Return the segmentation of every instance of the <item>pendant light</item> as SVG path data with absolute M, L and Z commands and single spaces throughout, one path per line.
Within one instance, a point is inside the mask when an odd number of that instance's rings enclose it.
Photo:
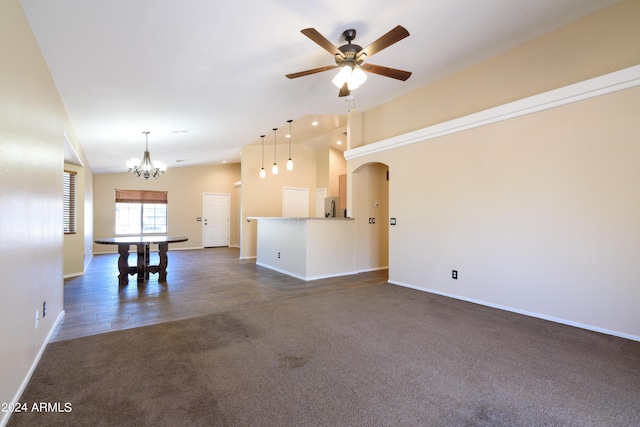
M 274 134 L 274 163 L 272 167 L 272 173 L 273 175 L 277 175 L 278 173 L 278 167 L 276 161 L 276 154 L 277 138 L 276 131 L 277 133 L 277 128 L 273 128 Z
M 288 120 L 289 126 L 289 158 L 286 165 L 286 169 L 289 171 L 293 171 L 293 162 L 291 158 L 291 147 L 292 141 L 291 126 L 292 120 Z
M 266 173 L 264 167 L 264 141 L 265 135 L 261 135 L 262 143 L 262 166 L 259 175 L 261 179 L 264 179 L 266 175 Z

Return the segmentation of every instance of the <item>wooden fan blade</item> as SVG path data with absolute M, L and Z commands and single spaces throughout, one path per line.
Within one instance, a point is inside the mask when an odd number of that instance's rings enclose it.
M 306 36 L 333 55 L 337 55 L 344 58 L 344 54 L 333 44 L 321 34 L 313 28 L 302 29 L 300 32 Z
M 334 69 L 338 67 L 337 65 L 332 65 L 330 66 L 326 66 L 308 70 L 295 73 L 287 74 L 286 77 L 290 79 L 296 78 L 313 74 L 329 70 Z
M 392 78 L 400 80 L 405 81 L 410 77 L 412 73 L 407 71 L 387 67 L 366 63 L 360 66 L 364 71 Z
M 382 50 L 410 35 L 408 31 L 402 26 L 398 25 L 393 29 L 388 32 L 369 45 L 358 53 L 356 57 L 360 57 L 364 54 L 369 57 Z
M 350 95 L 350 91 L 348 88 L 348 84 L 346 83 L 345 82 L 339 92 L 339 97 L 342 97 Z

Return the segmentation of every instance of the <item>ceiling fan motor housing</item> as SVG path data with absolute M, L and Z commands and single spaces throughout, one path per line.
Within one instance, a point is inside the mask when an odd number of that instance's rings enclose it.
M 356 38 L 356 30 L 354 29 L 346 29 L 342 34 L 343 39 L 349 43 Z
M 349 43 L 342 46 L 338 47 L 338 49 L 344 56 L 337 54 L 335 56 L 336 64 L 340 66 L 344 65 L 346 63 L 350 63 L 354 64 L 361 65 L 364 61 L 365 54 L 358 56 L 358 53 L 364 49 L 362 47 L 356 44 L 351 43 L 356 37 L 356 29 L 349 29 L 343 32 L 342 37 Z

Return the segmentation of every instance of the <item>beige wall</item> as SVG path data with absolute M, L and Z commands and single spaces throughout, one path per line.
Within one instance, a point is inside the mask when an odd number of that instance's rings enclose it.
M 533 40 L 509 51 L 412 92 L 364 113 L 362 119 L 362 129 L 349 128 L 349 136 L 357 138 L 361 133 L 363 143 L 367 144 L 506 103 L 631 66 L 640 63 L 640 50 L 638 46 L 640 22 L 640 0 L 627 0 Z M 358 139 L 350 148 L 360 145 Z
M 390 167 L 390 216 L 397 217 L 398 225 L 389 228 L 389 281 L 410 286 L 640 339 L 640 315 L 636 305 L 640 299 L 636 259 L 640 249 L 640 194 L 637 190 L 640 174 L 637 161 L 640 157 L 640 125 L 636 117 L 640 108 L 640 87 L 508 121 L 369 156 L 366 160 L 384 160 Z M 453 268 L 459 271 L 459 280 L 450 279 Z
M 343 152 L 328 145 L 324 147 L 316 150 L 316 176 L 317 188 L 327 188 L 327 197 L 338 197 L 339 193 L 339 175 L 346 173 L 346 162 L 344 158 Z
M 84 246 L 83 248 L 84 270 L 86 270 L 93 256 L 94 234 L 94 175 L 89 167 L 85 167 L 84 172 L 84 192 L 82 201 L 84 208 Z M 83 164 L 88 165 L 88 161 Z M 79 257 L 81 255 L 77 254 L 75 255 Z
M 273 144 L 265 144 L 265 169 L 267 173 L 266 178 L 260 180 L 259 175 L 262 159 L 262 149 L 260 145 L 247 146 L 242 148 L 242 196 L 241 247 L 241 258 L 252 258 L 256 256 L 257 221 L 248 222 L 246 217 L 277 217 L 282 216 L 282 201 L 283 187 L 307 188 L 309 192 L 309 216 L 313 216 L 315 209 L 316 172 L 318 155 L 315 149 L 308 147 L 303 144 L 295 144 L 292 156 L 294 167 L 293 171 L 287 171 L 285 167 L 288 156 L 284 149 L 285 145 L 278 144 L 280 154 L 277 160 L 280 170 L 278 175 L 271 175 L 271 167 L 273 163 Z
M 317 156 L 316 161 L 316 185 L 318 189 L 327 188 L 327 197 L 331 197 L 330 188 L 330 157 L 329 153 L 330 147 L 326 146 L 318 149 L 316 153 Z
M 113 237 L 115 226 L 115 189 L 136 189 L 168 191 L 168 234 L 176 236 L 187 236 L 189 241 L 170 245 L 170 249 L 199 248 L 203 247 L 202 239 L 203 223 L 196 220 L 203 215 L 203 192 L 230 194 L 230 246 L 239 246 L 239 226 L 240 216 L 237 199 L 239 190 L 233 186 L 240 178 L 240 163 L 222 165 L 170 168 L 162 178 L 145 180 L 126 172 L 115 174 L 95 175 L 94 218 L 94 234 L 96 238 Z M 93 253 L 117 252 L 116 246 L 95 244 Z
M 0 249 L 0 270 L 2 274 L 0 305 L 0 361 L 0 402 L 16 402 L 52 331 L 63 313 L 63 250 L 62 185 L 64 133 L 73 138 L 74 132 L 61 100 L 18 0 L 0 1 L 0 55 L 2 59 L 0 67 L 0 207 L 0 234 L 2 238 Z M 47 302 L 47 316 L 42 318 L 43 300 Z M 35 328 L 35 311 L 40 313 L 39 327 Z M 7 421 L 9 413 L 0 414 L 0 424 Z
M 339 176 L 346 173 L 346 163 L 343 152 L 332 147 L 329 150 L 329 167 L 328 180 L 329 178 L 328 195 L 330 197 L 339 197 Z
M 64 169 L 77 172 L 76 179 L 76 208 L 77 230 L 76 234 L 64 234 L 64 250 L 63 254 L 64 262 L 63 273 L 65 278 L 83 274 L 90 261 L 92 256 L 93 228 L 93 175 L 90 169 L 79 165 L 64 163 Z M 80 146 L 74 148 L 79 155 L 83 157 L 82 164 L 88 164 Z
M 640 177 L 637 161 L 640 157 L 640 125 L 636 117 L 640 107 L 640 88 L 634 88 L 471 130 L 349 160 L 347 165 L 351 173 L 367 163 L 380 162 L 390 166 L 390 217 L 397 217 L 397 225 L 389 228 L 389 278 L 392 282 L 640 340 L 640 316 L 636 306 L 640 299 L 635 258 L 640 251 L 640 193 L 636 190 Z M 516 99 L 640 63 L 640 1 L 626 1 L 513 50 L 364 114 L 362 132 L 369 143 Z M 459 271 L 459 280 L 450 279 L 453 268 Z M 352 177 L 352 186 L 357 192 L 359 177 Z M 360 195 L 355 194 L 351 203 L 356 208 Z M 365 235 L 359 234 L 359 245 L 364 243 Z

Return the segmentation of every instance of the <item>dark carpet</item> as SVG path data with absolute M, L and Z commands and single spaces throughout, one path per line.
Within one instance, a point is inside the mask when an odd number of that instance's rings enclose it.
M 381 284 L 290 299 L 217 314 L 49 344 L 21 400 L 31 408 L 34 402 L 50 403 L 49 410 L 13 414 L 9 426 L 432 426 L 640 426 L 640 343 L 395 286 Z

